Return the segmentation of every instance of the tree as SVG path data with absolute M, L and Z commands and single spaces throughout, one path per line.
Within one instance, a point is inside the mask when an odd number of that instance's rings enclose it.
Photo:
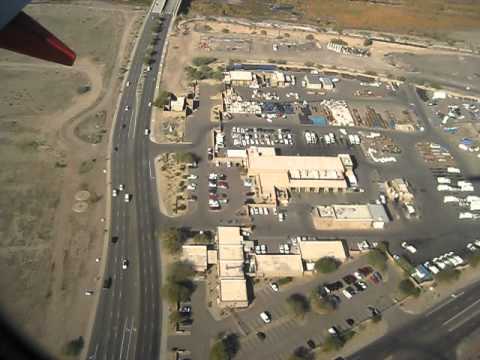
M 404 294 L 408 296 L 413 296 L 418 297 L 420 294 L 420 289 L 408 278 L 407 278 L 400 281 L 398 287 L 400 291 Z
M 318 289 L 313 289 L 310 296 L 310 301 L 312 309 L 316 312 L 320 314 L 327 314 L 332 312 L 336 310 L 337 306 L 337 302 L 329 295 L 323 296 L 319 293 Z
M 205 232 L 201 234 L 200 233 L 196 234 L 193 238 L 194 243 L 197 244 L 205 244 L 203 245 L 211 244 L 212 242 L 212 237 L 210 233 L 205 233 Z
M 159 237 L 163 247 L 167 250 L 169 254 L 175 254 L 179 253 L 182 247 L 183 240 L 181 234 L 179 230 L 174 228 L 170 228 L 161 232 Z
M 182 261 L 177 261 L 170 266 L 168 270 L 168 274 L 166 282 L 162 289 L 162 294 L 167 300 L 169 302 L 173 304 L 183 301 L 189 301 L 194 290 L 194 285 L 192 280 L 194 273 L 192 265 L 188 262 Z
M 187 320 L 187 315 L 184 313 L 178 311 L 178 310 L 174 310 L 176 311 L 171 312 L 169 316 L 169 322 L 170 320 L 171 324 L 175 324 L 184 321 L 186 318 Z
M 288 297 L 286 301 L 292 312 L 295 316 L 299 318 L 303 318 L 306 313 L 310 310 L 310 305 L 308 300 L 304 295 L 296 293 L 297 294 L 293 294 L 289 297 Z
M 84 340 L 82 336 L 79 336 L 79 337 L 70 341 L 65 345 L 65 349 L 64 351 L 66 355 L 74 356 L 78 356 L 81 352 L 83 348 L 84 344 Z
M 385 270 L 387 265 L 387 256 L 384 252 L 379 249 L 372 249 L 368 254 L 368 262 L 374 267 L 375 267 L 380 270 Z
M 372 39 L 368 38 L 366 38 L 363 43 L 364 46 L 371 46 L 373 43 Z
M 217 58 L 213 57 L 205 56 L 199 56 L 194 58 L 193 57 L 192 63 L 194 66 L 199 67 L 203 65 L 208 65 L 217 61 Z
M 330 273 L 336 270 L 337 270 L 340 265 L 340 261 L 337 259 L 333 257 L 322 257 L 315 262 L 315 271 L 319 273 Z
M 240 344 L 239 343 L 238 338 L 236 334 L 229 334 L 224 336 L 215 342 L 212 347 L 210 353 L 210 360 L 228 360 L 234 357 L 234 355 L 238 352 Z
M 155 99 L 154 105 L 157 107 L 162 108 L 168 104 L 169 104 L 170 99 L 171 97 L 171 93 L 167 91 L 163 90 L 161 90 L 158 95 L 156 101 Z
M 313 34 L 309 34 L 305 36 L 306 40 L 311 40 L 309 41 L 314 40 L 314 35 Z

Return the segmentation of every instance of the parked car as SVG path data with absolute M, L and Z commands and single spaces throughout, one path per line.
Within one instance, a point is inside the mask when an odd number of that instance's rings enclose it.
M 271 316 L 268 312 L 264 311 L 265 312 L 260 313 L 260 318 L 265 322 L 263 323 L 267 323 L 267 324 L 271 322 Z
M 310 338 L 307 342 L 308 347 L 312 349 L 315 349 L 316 347 L 316 346 L 315 342 L 311 339 Z
M 372 273 L 373 271 L 373 269 L 369 266 L 364 266 L 366 267 L 359 268 L 358 271 L 362 276 L 366 277 Z
M 103 283 L 103 287 L 104 289 L 108 289 L 110 288 L 112 283 L 112 279 L 111 277 L 107 277 L 104 281 Z
M 124 202 L 128 203 L 129 201 L 130 203 L 131 198 L 131 194 L 128 194 L 128 193 L 124 195 Z
M 271 283 L 270 284 L 270 285 L 273 291 L 278 292 L 279 290 L 278 284 L 273 282 Z
M 341 281 L 335 281 L 337 282 L 329 283 L 325 284 L 325 288 L 326 288 L 330 291 L 336 291 L 342 289 L 344 285 L 343 284 Z
M 350 274 L 347 275 L 343 277 L 343 281 L 347 284 L 350 285 L 356 282 L 357 280 L 357 279 L 354 275 Z
M 345 290 L 342 290 L 343 295 L 348 299 L 350 299 L 354 296 L 348 291 L 346 290 L 348 289 L 343 289 Z

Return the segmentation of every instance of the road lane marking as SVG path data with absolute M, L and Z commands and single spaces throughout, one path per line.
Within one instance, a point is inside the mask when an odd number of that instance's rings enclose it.
M 480 303 L 480 299 L 478 299 L 473 303 L 471 304 L 461 311 L 454 316 L 443 323 L 442 322 L 442 326 L 446 325 L 462 315 L 473 307 L 477 304 Z
M 425 313 L 425 317 L 429 316 L 430 315 L 439 310 L 450 303 L 451 302 L 457 299 L 455 298 L 451 298 L 449 299 L 440 305 L 429 311 L 430 312 Z
M 149 160 L 149 165 L 150 177 L 151 179 L 155 179 L 155 176 L 152 175 L 152 170 L 151 163 Z
M 124 327 L 123 331 L 121 344 L 120 355 L 119 359 L 121 360 L 122 359 L 123 349 L 123 344 L 124 342 L 126 329 L 128 321 L 128 317 L 126 321 L 125 319 Z
M 451 332 L 455 330 L 464 324 L 469 321 L 477 315 L 480 314 L 480 309 L 471 314 L 466 318 L 461 321 L 453 327 L 448 329 L 448 332 Z

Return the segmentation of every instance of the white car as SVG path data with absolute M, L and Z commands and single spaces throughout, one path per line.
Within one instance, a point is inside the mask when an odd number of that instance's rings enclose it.
M 271 322 L 271 316 L 266 312 L 262 312 L 261 314 L 260 312 L 260 317 L 263 321 L 263 322 L 267 324 Z
M 194 174 L 191 174 L 186 178 L 190 180 L 194 180 L 198 179 L 198 176 Z
M 148 107 L 151 107 L 152 103 L 153 102 L 149 102 L 148 105 Z
M 267 248 L 265 244 L 261 244 L 263 245 L 260 245 L 261 252 L 262 254 L 266 254 L 267 252 Z
M 129 263 L 127 259 L 123 259 L 122 264 L 122 269 L 125 270 L 129 267 L 128 266 Z
M 209 180 L 217 180 L 218 176 L 216 173 L 210 173 L 208 177 Z
M 128 80 L 126 83 L 126 87 L 129 87 L 130 86 L 130 82 Z
M 123 191 L 125 189 L 124 184 L 119 184 L 119 188 L 118 186 L 119 191 Z
M 117 189 L 113 189 L 112 192 L 112 197 L 117 197 L 118 193 Z
M 150 129 L 149 128 L 145 128 L 144 133 L 147 137 L 150 133 Z
M 406 243 L 407 242 L 402 242 L 401 246 L 408 251 L 413 254 L 415 254 L 417 251 L 415 247 Z
M 472 243 L 468 243 L 466 246 L 469 251 L 474 252 L 478 250 L 478 248 L 474 245 Z
M 194 183 L 189 184 L 187 186 L 187 190 L 191 190 L 192 191 L 196 189 L 196 184 Z
M 90 296 L 94 294 L 94 291 L 90 290 L 86 290 L 88 291 L 85 291 L 85 295 L 88 296 Z
M 129 105 L 125 106 L 124 110 L 127 111 L 129 110 L 129 106 L 127 106 Z
M 342 291 L 343 295 L 348 299 L 351 299 L 352 297 L 352 295 L 345 289 L 343 290 Z
M 256 245 L 255 248 L 255 253 L 257 254 L 261 254 L 261 249 L 259 245 Z
M 279 290 L 278 284 L 273 282 L 271 284 L 270 282 L 270 287 L 271 287 L 273 291 L 278 292 Z
M 480 248 L 480 240 L 475 240 L 474 243 L 474 245 Z
M 128 203 L 128 201 L 129 203 L 131 199 L 131 195 L 127 193 L 127 194 L 124 195 L 124 201 Z

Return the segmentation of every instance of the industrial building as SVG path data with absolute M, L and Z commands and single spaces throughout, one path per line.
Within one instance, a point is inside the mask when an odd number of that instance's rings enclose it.
M 342 154 L 337 156 L 283 156 L 277 155 L 275 148 L 251 147 L 247 151 L 246 168 L 247 166 L 247 175 L 254 178 L 257 186 L 257 193 L 261 199 L 267 203 L 275 204 L 278 202 L 283 202 L 285 198 L 279 199 L 279 194 L 284 194 L 291 191 L 304 192 L 339 192 L 347 190 L 349 186 L 349 181 L 353 181 L 354 175 L 352 167 L 352 161 L 350 155 L 346 154 Z
M 266 277 L 284 277 L 288 276 L 295 277 L 303 276 L 303 262 L 300 254 L 266 254 L 264 255 L 255 255 L 256 265 L 256 275 Z
M 226 85 L 235 86 L 249 86 L 258 87 L 258 83 L 257 79 L 256 74 L 250 71 L 233 70 L 225 73 L 224 81 Z
M 339 205 L 317 206 L 312 211 L 312 218 L 314 226 L 317 229 L 329 230 L 350 229 L 362 230 L 363 229 L 383 229 L 386 223 L 388 223 L 390 220 L 382 204 L 359 204 L 355 205 Z
M 331 90 L 334 88 L 334 84 L 331 79 L 318 75 L 310 74 L 306 74 L 304 78 L 304 83 L 306 88 L 312 90 Z

